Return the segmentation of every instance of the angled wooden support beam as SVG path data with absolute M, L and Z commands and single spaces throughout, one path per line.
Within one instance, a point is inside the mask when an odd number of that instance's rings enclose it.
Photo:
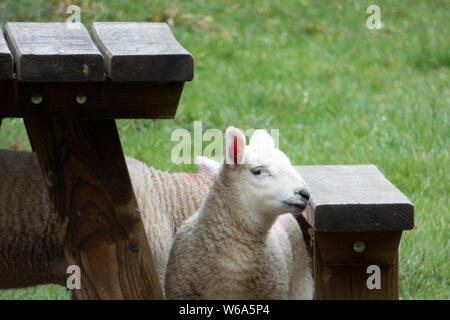
M 81 289 L 74 291 L 75 297 L 81 299 L 163 299 L 153 260 L 127 169 L 114 119 L 120 115 L 140 117 L 148 106 L 150 98 L 147 93 L 163 92 L 158 96 L 153 96 L 152 106 L 178 103 L 179 96 L 171 97 L 172 89 L 181 94 L 182 84 L 168 84 L 162 87 L 157 84 L 140 83 L 118 85 L 104 79 L 104 60 L 85 28 L 71 29 L 64 23 L 7 23 L 6 28 L 7 40 L 15 61 L 17 77 L 0 85 L 5 95 L 0 107 L 0 118 L 6 116 L 23 117 L 33 150 L 37 153 L 53 208 L 65 224 L 61 232 L 66 257 L 70 265 L 77 265 L 80 269 Z M 171 113 L 159 109 L 159 113 L 170 117 Z
M 51 201 L 55 210 L 65 224 L 65 228 L 61 231 L 66 257 L 70 265 L 75 265 L 81 268 L 81 290 L 73 290 L 77 299 L 163 299 L 162 292 L 155 272 L 153 261 L 127 169 L 114 120 L 84 121 L 75 121 L 32 119 L 24 119 L 33 148 L 38 156 Z
M 312 252 L 314 264 L 315 299 L 398 299 L 398 250 L 402 231 L 412 229 L 414 225 L 414 207 L 404 194 L 388 181 L 374 165 L 349 165 L 347 166 L 307 166 L 295 167 L 311 189 L 311 203 L 299 219 L 303 225 L 302 230 L 307 233 L 306 245 Z

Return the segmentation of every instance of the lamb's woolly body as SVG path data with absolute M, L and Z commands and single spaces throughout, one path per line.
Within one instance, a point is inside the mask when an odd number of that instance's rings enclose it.
M 56 213 L 50 210 L 49 200 L 37 159 L 33 153 L 0 150 L 0 288 L 13 288 L 51 283 L 65 285 L 67 275 L 65 274 L 67 263 L 64 257 L 63 247 L 59 235 L 61 224 Z M 207 174 L 194 175 L 183 173 L 170 174 L 153 169 L 134 159 L 126 158 L 131 179 L 154 259 L 158 275 L 162 285 L 170 248 L 176 231 L 183 221 L 198 209 L 206 194 L 211 182 L 211 177 Z
M 222 185 L 219 178 L 211 188 L 209 196 L 199 212 L 187 219 L 177 232 L 166 275 L 166 297 L 170 299 L 311 299 L 313 284 L 310 271 L 310 260 L 305 247 L 299 225 L 291 214 L 285 214 L 278 217 L 276 221 L 248 221 L 237 219 L 230 219 L 230 216 L 239 217 L 252 215 L 244 213 L 247 203 L 237 194 L 230 194 L 230 190 Z
M 61 276 L 65 262 L 63 251 L 58 232 L 61 225 L 56 215 L 51 212 L 47 193 L 43 191 L 45 187 L 37 159 L 30 153 L 24 153 L 8 151 L 0 151 L 0 288 L 12 288 L 47 283 L 62 283 L 65 279 Z
M 165 285 L 167 299 L 312 299 L 313 283 L 311 274 L 310 259 L 304 244 L 300 227 L 291 214 L 273 215 L 257 214 L 254 210 L 254 202 L 250 202 L 246 190 L 251 187 L 239 178 L 243 174 L 236 174 L 230 179 L 231 173 L 222 165 L 201 208 L 192 216 L 184 222 L 177 232 L 168 263 Z
M 155 262 L 155 265 L 162 288 L 164 284 L 164 277 L 171 247 L 175 234 L 182 223 L 185 220 L 198 210 L 206 195 L 212 181 L 212 177 L 205 173 L 199 174 L 177 173 L 169 173 L 149 168 L 144 164 L 133 159 L 127 157 L 128 168 L 146 232 Z

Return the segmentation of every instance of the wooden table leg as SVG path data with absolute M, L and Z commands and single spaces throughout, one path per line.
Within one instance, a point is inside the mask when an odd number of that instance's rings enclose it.
M 139 212 L 124 158 L 116 126 L 114 120 L 92 120 L 88 121 L 25 119 L 27 129 L 31 143 L 38 156 L 48 189 L 52 204 L 64 223 L 64 227 L 61 233 L 64 243 L 66 257 L 70 265 L 78 265 L 81 270 L 81 290 L 75 290 L 75 299 L 163 299 L 161 290 L 143 225 Z
M 351 300 L 367 300 L 384 299 L 389 300 L 398 299 L 398 249 L 402 231 L 395 231 L 385 232 L 380 231 L 376 232 L 314 232 L 314 267 L 315 289 L 315 299 L 320 300 L 334 299 Z M 370 265 L 379 267 L 379 288 L 369 288 L 367 281 L 374 271 L 367 272 Z M 354 241 L 362 241 L 365 247 L 362 253 L 358 253 L 353 250 Z

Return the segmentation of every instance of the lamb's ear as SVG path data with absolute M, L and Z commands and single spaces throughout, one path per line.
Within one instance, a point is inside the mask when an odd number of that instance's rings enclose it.
M 225 158 L 225 163 L 232 168 L 237 164 L 242 164 L 243 160 L 245 144 L 245 137 L 240 130 L 233 127 L 229 127 L 226 131 L 226 136 L 225 141 L 226 139 Z
M 274 141 L 271 135 L 268 134 L 266 130 L 261 130 L 261 129 L 255 131 L 250 140 L 250 144 L 258 144 L 267 146 L 271 148 L 274 148 Z
M 214 176 L 218 173 L 220 167 L 220 163 L 206 157 L 200 156 L 199 156 L 195 158 L 195 163 L 198 169 L 199 173 L 205 173 L 210 174 Z

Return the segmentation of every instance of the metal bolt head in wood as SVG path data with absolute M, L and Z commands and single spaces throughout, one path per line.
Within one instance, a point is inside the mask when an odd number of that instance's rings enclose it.
M 32 103 L 38 105 L 36 104 L 41 104 L 43 101 L 43 96 L 40 94 L 33 94 L 31 97 L 31 101 Z
M 85 104 L 87 101 L 87 96 L 83 94 L 79 95 L 77 95 L 76 98 L 76 102 L 79 104 Z
M 353 243 L 353 250 L 358 253 L 361 253 L 365 251 L 365 248 L 366 246 L 364 242 L 360 240 L 358 240 Z

